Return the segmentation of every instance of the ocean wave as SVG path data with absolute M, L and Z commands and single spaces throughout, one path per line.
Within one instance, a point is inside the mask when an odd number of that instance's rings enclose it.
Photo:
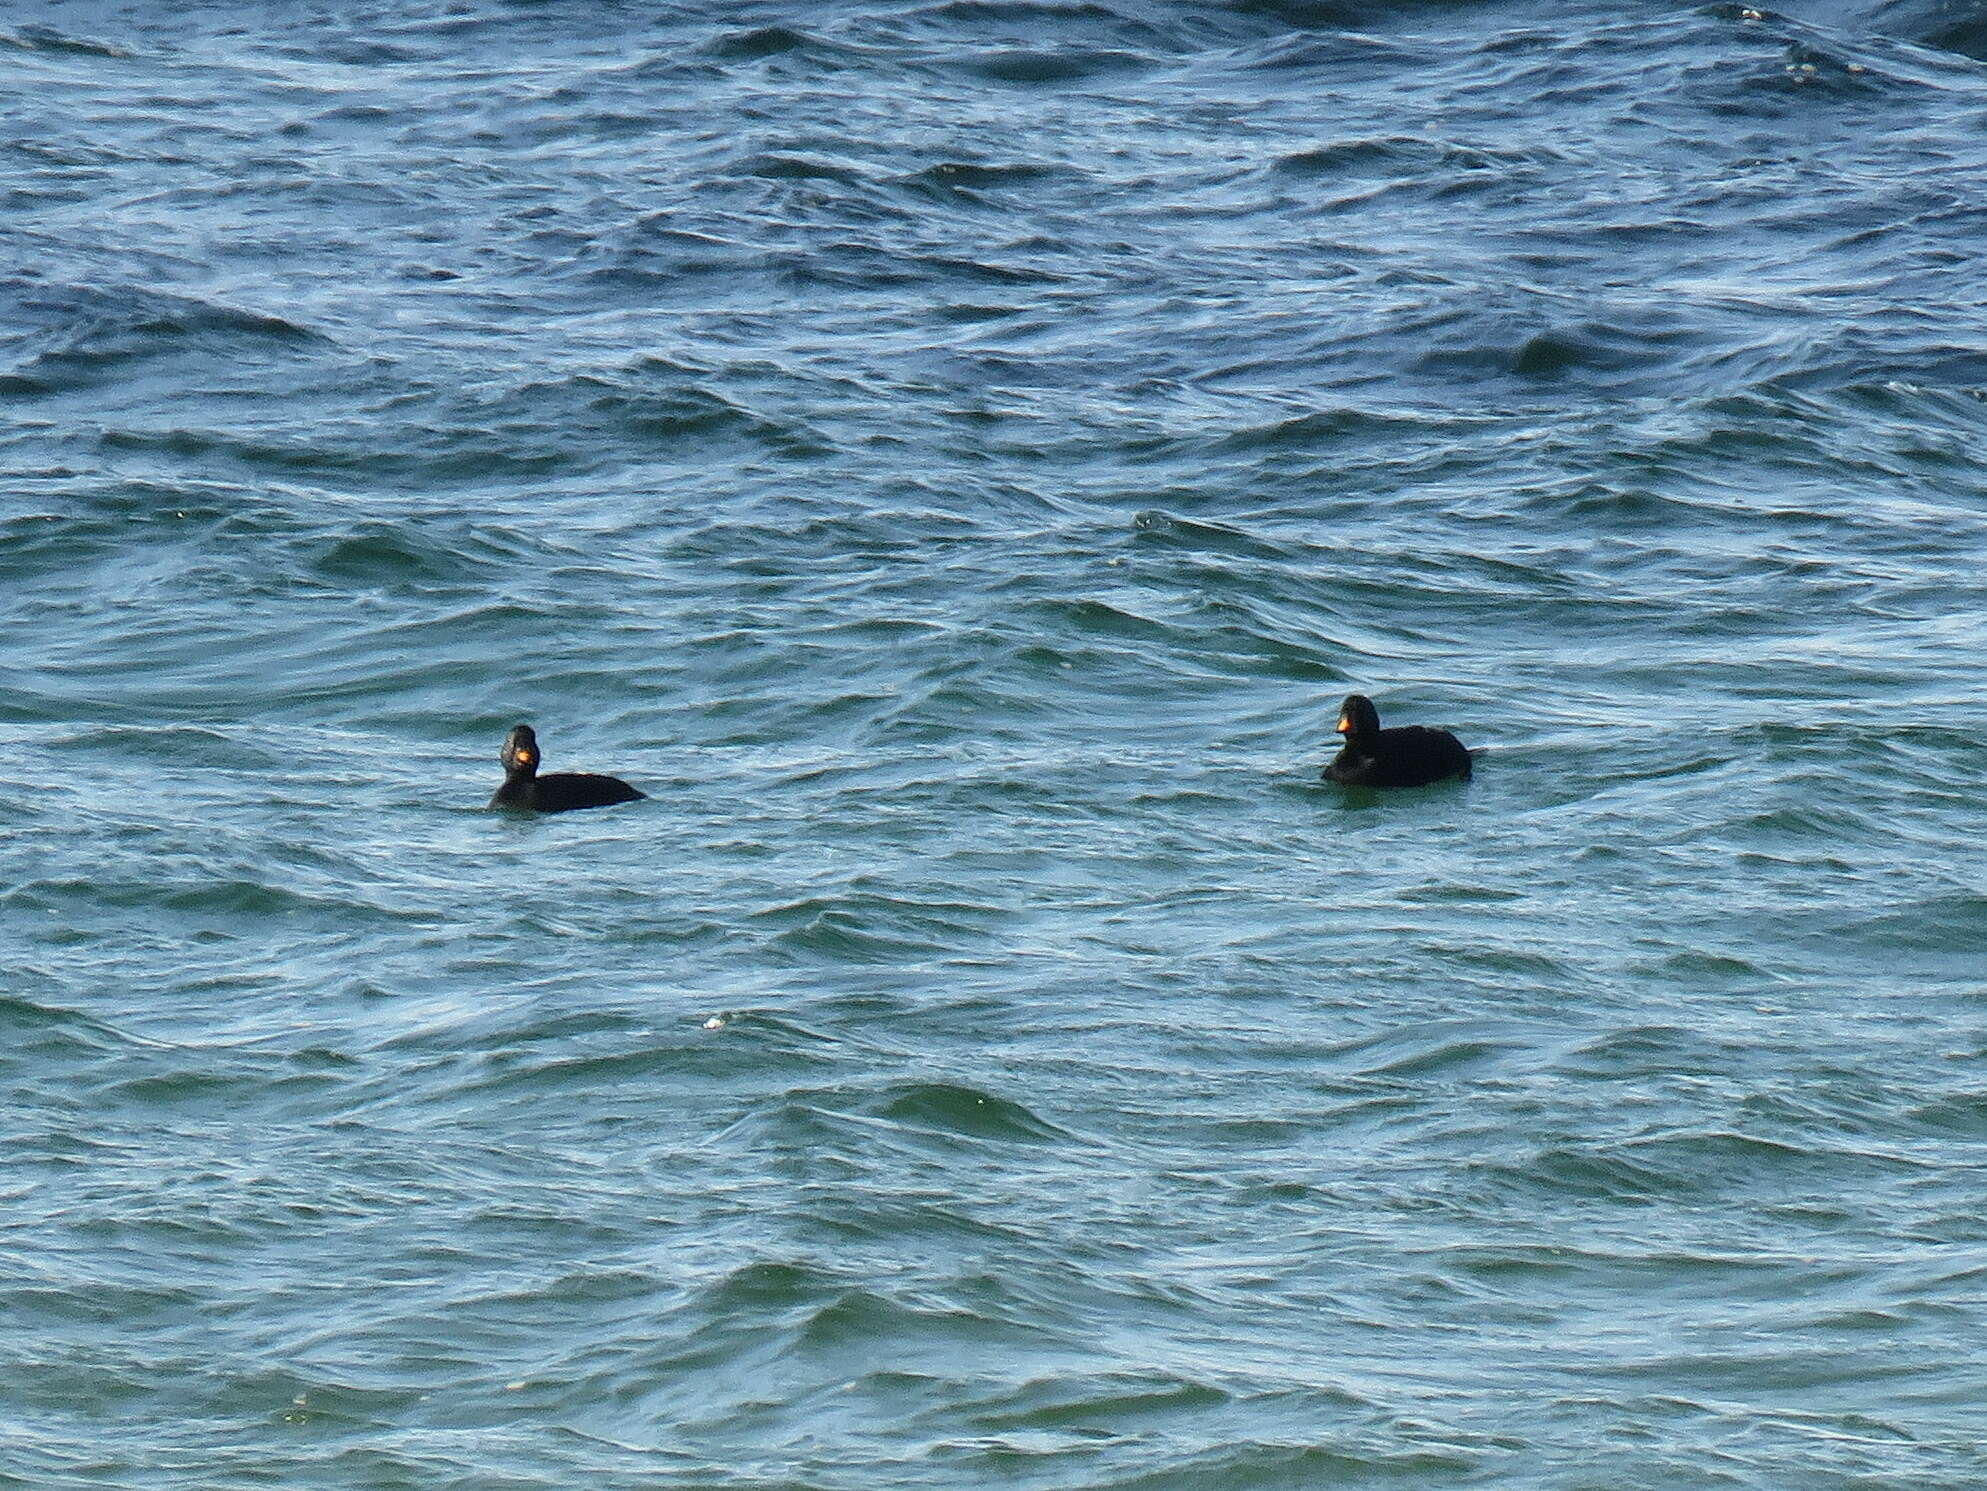
M 1648 1484 L 1969 1486 L 1982 888 L 1971 868 L 1987 721 L 1978 701 L 1987 414 L 1977 310 L 1982 79 L 1960 16 L 1917 1 L 1623 10 L 1321 0 L 1162 7 L 1083 0 L 634 9 L 416 0 L 389 14 L 131 6 L 0 38 L 17 89 L 0 282 L 5 670 L 0 682 L 6 1045 L 10 1469 L 53 1490 L 224 1482 L 825 1487 L 1022 1481 L 1132 1488 L 1389 1483 L 1568 1488 L 1626 1463 Z M 1358 795 L 1319 780 L 1351 691 L 1481 751 L 1469 784 Z M 650 795 L 621 809 L 536 817 L 484 812 L 505 730 L 535 724 L 554 770 L 614 770 Z

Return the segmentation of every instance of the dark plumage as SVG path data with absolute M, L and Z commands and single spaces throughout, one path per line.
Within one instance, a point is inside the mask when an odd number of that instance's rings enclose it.
M 1408 787 L 1424 785 L 1453 777 L 1468 780 L 1472 773 L 1471 753 L 1448 731 L 1418 726 L 1381 729 L 1376 708 L 1368 697 L 1355 694 L 1345 699 L 1336 729 L 1346 737 L 1343 749 L 1323 770 L 1324 779 L 1348 785 L 1376 787 Z
M 554 812 L 606 806 L 643 798 L 645 794 L 613 776 L 581 773 L 559 773 L 537 776 L 540 754 L 533 728 L 521 723 L 511 730 L 499 755 L 507 776 L 488 806 L 540 812 Z

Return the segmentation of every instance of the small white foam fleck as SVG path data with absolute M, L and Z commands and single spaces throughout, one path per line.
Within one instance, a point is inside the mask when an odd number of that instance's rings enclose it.
M 707 1030 L 715 1030 L 723 1028 L 728 1021 L 721 1015 L 713 1015 L 703 1022 L 703 1028 Z

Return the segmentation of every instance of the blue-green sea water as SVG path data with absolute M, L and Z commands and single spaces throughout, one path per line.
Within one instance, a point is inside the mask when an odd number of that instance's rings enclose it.
M 819 4 L 476 0 L 21 2 L 0 24 L 0 1488 L 640 1491 L 1977 1490 L 1987 1472 L 1987 9 L 1958 0 L 1797 6 L 1297 0 L 825 0 Z M 1320 783 L 1350 691 L 1479 749 L 1474 781 L 1387 795 Z M 536 725 L 551 768 L 615 772 L 650 794 L 628 807 L 536 819 L 483 811 L 515 722 Z

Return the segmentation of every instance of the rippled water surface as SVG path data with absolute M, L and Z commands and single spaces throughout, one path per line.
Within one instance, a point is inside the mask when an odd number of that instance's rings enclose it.
M 1803 7 L 1113 0 L 157 5 L 30 0 L 0 21 L 0 968 L 0 1487 L 1170 1491 L 1449 1486 L 1552 1491 L 1973 1489 L 1986 1482 L 1987 712 L 1987 12 L 1958 0 Z M 1481 749 L 1475 781 L 1389 795 L 1324 786 L 1337 700 L 1354 689 Z M 553 767 L 617 771 L 651 794 L 628 808 L 535 819 L 483 812 L 504 730 L 535 722 Z

